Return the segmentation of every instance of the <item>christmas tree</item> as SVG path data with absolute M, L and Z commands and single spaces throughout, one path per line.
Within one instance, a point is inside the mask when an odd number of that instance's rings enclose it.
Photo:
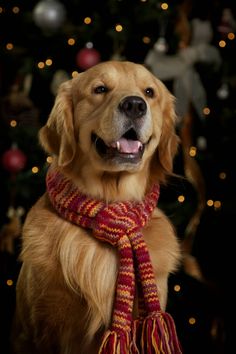
M 45 174 L 51 158 L 45 155 L 39 145 L 37 136 L 39 128 L 46 122 L 60 83 L 76 75 L 99 62 L 112 59 L 119 60 L 128 60 L 144 64 L 163 81 L 176 98 L 176 110 L 179 117 L 177 131 L 181 139 L 181 147 L 175 161 L 174 171 L 178 176 L 171 179 L 169 184 L 162 188 L 160 204 L 174 224 L 183 249 L 183 262 L 179 271 L 170 277 L 168 308 L 175 320 L 184 353 L 191 354 L 197 353 L 220 354 L 231 352 L 230 341 L 232 337 L 229 314 L 232 310 L 231 279 L 233 239 L 231 235 L 234 229 L 236 192 L 235 186 L 236 170 L 233 160 L 236 140 L 235 108 L 236 73 L 234 52 L 235 48 L 236 8 L 234 1 L 209 0 L 202 2 L 187 0 L 173 0 L 168 3 L 155 0 L 132 0 L 82 1 L 43 0 L 27 2 L 1 1 L 0 6 L 0 155 L 1 192 L 0 207 L 0 316 L 2 330 L 0 336 L 0 349 L 7 354 L 9 350 L 10 330 L 14 309 L 16 281 L 21 264 L 18 260 L 21 230 L 26 213 L 45 189 Z

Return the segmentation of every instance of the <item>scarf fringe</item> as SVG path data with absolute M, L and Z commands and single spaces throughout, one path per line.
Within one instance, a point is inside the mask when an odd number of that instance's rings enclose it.
M 174 321 L 170 314 L 163 312 L 155 314 L 144 319 L 138 319 L 133 321 L 131 335 L 132 333 L 132 338 L 131 342 L 129 334 L 122 331 L 118 332 L 108 330 L 105 334 L 98 354 L 181 354 L 182 350 L 178 339 L 175 326 Z
M 130 353 L 135 354 L 181 354 L 182 350 L 178 339 L 174 322 L 173 318 L 167 313 L 163 312 L 150 316 L 142 320 L 135 320 L 133 323 L 132 333 L 133 335 L 133 343 L 131 346 L 132 349 Z
M 131 351 L 129 351 L 129 347 L 130 343 L 129 334 L 124 332 L 117 332 L 108 330 L 105 334 L 103 338 L 101 346 L 99 350 L 98 354 L 127 354 Z

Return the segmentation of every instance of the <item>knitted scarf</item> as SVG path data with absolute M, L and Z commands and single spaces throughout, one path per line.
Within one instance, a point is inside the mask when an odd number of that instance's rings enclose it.
M 60 216 L 68 221 L 81 227 L 91 229 L 94 237 L 117 248 L 119 256 L 119 266 L 111 326 L 104 335 L 99 354 L 155 354 L 177 354 L 181 353 L 173 319 L 168 313 L 161 311 L 156 283 L 148 250 L 141 231 L 146 224 L 156 206 L 159 195 L 159 186 L 155 184 L 143 201 L 139 202 L 130 201 L 106 203 L 101 200 L 97 200 L 81 193 L 76 186 L 56 169 L 49 168 L 46 180 L 48 194 L 52 204 Z M 132 318 L 135 288 L 138 294 L 139 319 Z

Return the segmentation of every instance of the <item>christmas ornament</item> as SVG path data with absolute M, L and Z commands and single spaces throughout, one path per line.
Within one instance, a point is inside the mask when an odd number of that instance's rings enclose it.
M 222 13 L 221 22 L 219 26 L 218 25 L 218 30 L 221 35 L 222 38 L 225 39 L 227 38 L 228 33 L 233 32 L 235 31 L 236 27 L 236 22 L 233 15 L 232 10 L 229 8 L 225 8 Z
M 13 147 L 6 151 L 4 153 L 2 157 L 2 164 L 3 166 L 8 172 L 15 173 L 19 172 L 25 167 L 27 159 L 25 154 L 19 149 L 15 146 L 13 144 Z
M 64 5 L 59 2 L 60 1 L 54 0 L 42 0 L 37 4 L 33 10 L 33 18 L 37 26 L 44 30 L 56 30 L 61 27 L 61 26 L 64 22 L 66 17 L 66 11 Z
M 157 52 L 162 53 L 166 53 L 168 49 L 168 47 L 165 37 L 160 37 L 160 39 L 159 37 L 154 45 L 154 48 Z
M 88 43 L 87 43 L 85 48 L 82 49 L 77 53 L 76 58 L 76 64 L 83 70 L 85 70 L 99 63 L 101 59 L 100 54 L 97 50 L 93 48 L 93 44 L 90 42 Z
M 52 79 L 51 85 L 50 86 L 51 92 L 52 92 L 55 97 L 58 91 L 59 86 L 64 82 L 70 79 L 70 77 L 68 73 L 64 70 L 57 70 L 54 75 Z
M 217 95 L 219 99 L 223 100 L 227 98 L 228 98 L 229 94 L 229 88 L 227 83 L 222 83 L 222 84 L 217 91 Z
M 203 109 L 206 105 L 207 100 L 205 87 L 202 82 L 201 77 L 196 69 L 195 64 L 199 63 L 208 64 L 214 69 L 218 69 L 221 65 L 222 61 L 218 48 L 215 47 L 208 42 L 211 40 L 213 31 L 210 22 L 193 19 L 190 24 L 192 29 L 191 36 L 191 40 L 188 46 L 181 45 L 179 50 L 174 54 L 165 53 L 165 42 L 160 37 L 154 45 L 154 47 L 149 50 L 144 60 L 144 62 L 150 69 L 156 77 L 164 81 L 173 80 L 173 92 L 176 99 L 176 109 L 179 117 L 184 117 L 188 112 L 190 101 L 200 118 L 204 118 Z M 183 38 L 180 38 L 180 42 L 186 42 L 185 38 L 187 37 L 185 32 L 182 28 Z
M 204 43 L 211 43 L 213 39 L 213 30 L 211 22 L 209 20 L 205 20 L 197 18 L 193 18 L 191 22 L 191 29 L 192 27 L 191 36 L 191 45 L 194 46 Z
M 199 150 L 203 150 L 202 151 L 207 149 L 207 141 L 205 137 L 203 136 L 198 136 L 197 138 L 197 142 L 196 144 Z
M 7 213 L 7 217 L 9 218 L 9 222 L 2 227 L 0 231 L 0 251 L 3 252 L 7 252 L 11 254 L 14 254 L 15 250 L 15 240 L 21 235 L 22 225 L 21 218 L 24 214 L 25 212 L 24 208 L 20 206 L 16 209 L 12 206 L 10 206 Z

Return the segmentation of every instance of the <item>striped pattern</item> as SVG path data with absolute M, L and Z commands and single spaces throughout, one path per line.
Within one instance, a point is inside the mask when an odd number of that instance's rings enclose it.
M 114 307 L 111 328 L 105 335 L 101 346 L 100 353 L 118 353 L 122 354 L 133 353 L 158 353 L 173 354 L 181 353 L 174 327 L 173 321 L 169 314 L 162 314 L 158 297 L 158 292 L 149 253 L 141 231 L 150 218 L 159 198 L 159 185 L 154 185 L 143 201 L 139 202 L 130 201 L 107 203 L 101 200 L 96 200 L 91 197 L 82 194 L 74 184 L 57 170 L 50 168 L 48 171 L 46 181 L 48 194 L 52 204 L 61 217 L 82 227 L 92 229 L 94 237 L 104 242 L 107 242 L 118 249 L 119 257 L 119 266 Z M 139 321 L 133 320 L 132 315 L 135 290 L 137 284 L 139 300 Z M 144 351 L 145 346 L 148 342 L 148 351 Z M 172 337 L 167 333 L 171 329 Z M 140 331 L 140 322 L 143 326 Z

